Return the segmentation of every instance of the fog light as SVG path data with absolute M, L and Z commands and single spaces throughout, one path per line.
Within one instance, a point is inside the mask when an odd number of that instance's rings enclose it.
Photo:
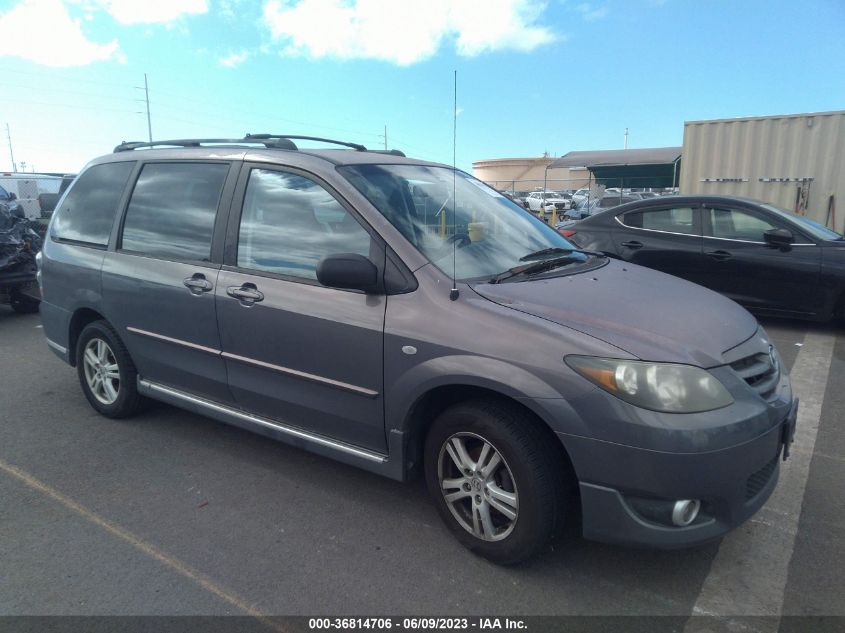
M 671 518 L 674 525 L 682 527 L 690 525 L 698 515 L 701 505 L 700 500 L 680 500 L 675 502 L 672 512 Z

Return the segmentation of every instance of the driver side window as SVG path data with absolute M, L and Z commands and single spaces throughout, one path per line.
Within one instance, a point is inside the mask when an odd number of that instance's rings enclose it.
M 345 208 L 322 186 L 309 178 L 288 172 L 255 169 L 251 172 L 246 191 L 239 231 L 237 265 L 242 268 L 264 271 L 316 281 L 316 267 L 321 258 L 328 255 L 342 253 L 356 253 L 366 257 L 370 256 L 371 236 Z
M 704 210 L 709 217 L 710 221 L 711 236 L 719 238 L 758 242 L 764 242 L 764 232 L 778 227 L 763 219 L 742 210 L 713 207 Z

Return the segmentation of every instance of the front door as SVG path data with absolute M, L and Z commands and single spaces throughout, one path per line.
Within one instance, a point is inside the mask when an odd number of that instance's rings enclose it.
M 819 282 L 821 262 L 820 249 L 803 236 L 754 210 L 710 203 L 703 209 L 705 234 L 703 251 L 706 269 L 707 286 L 752 309 L 788 314 L 811 314 L 819 311 L 821 297 Z M 793 232 L 796 245 L 781 249 L 770 246 L 764 240 L 765 230 L 787 228 Z
M 386 446 L 383 419 L 383 339 L 385 296 L 323 287 L 316 279 L 317 262 L 324 256 L 337 253 L 357 253 L 371 258 L 382 269 L 385 250 L 353 212 L 315 178 L 298 172 L 255 166 L 244 168 L 234 200 L 242 202 L 241 214 L 233 213 L 228 233 L 225 264 L 218 277 L 216 300 L 223 355 L 227 368 L 230 388 L 238 404 L 244 409 L 322 435 L 373 450 L 384 451 Z

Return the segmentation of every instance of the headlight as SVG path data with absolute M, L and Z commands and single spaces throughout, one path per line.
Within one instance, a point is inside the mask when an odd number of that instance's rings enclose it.
M 640 407 L 657 411 L 676 413 L 691 413 L 713 410 L 732 404 L 734 400 L 719 380 L 703 369 L 688 365 L 634 361 L 580 356 L 567 356 L 564 360 L 574 370 L 598 386 L 623 400 Z

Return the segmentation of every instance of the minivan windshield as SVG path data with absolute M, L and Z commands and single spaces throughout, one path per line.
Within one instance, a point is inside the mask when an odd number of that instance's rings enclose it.
M 526 255 L 533 262 L 546 258 L 559 257 L 562 250 L 575 251 L 568 255 L 566 268 L 586 261 L 590 256 L 581 253 L 558 232 L 495 190 L 465 173 L 445 167 L 417 165 L 367 165 L 344 166 L 337 168 L 411 243 L 445 274 L 452 275 L 453 251 L 456 278 L 463 281 L 487 280 L 526 262 Z

